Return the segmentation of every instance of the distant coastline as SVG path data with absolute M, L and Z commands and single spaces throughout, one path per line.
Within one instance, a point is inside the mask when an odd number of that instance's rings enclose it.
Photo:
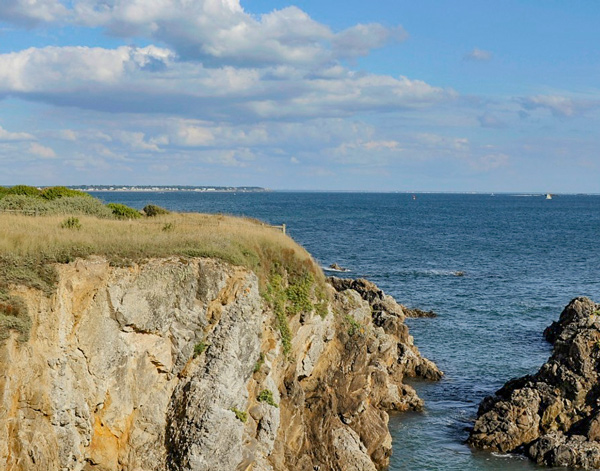
M 209 186 L 181 186 L 177 185 L 171 186 L 130 185 L 80 185 L 76 186 L 70 186 L 71 189 L 87 192 L 107 191 L 118 192 L 180 192 L 184 191 L 195 192 L 267 192 L 271 190 L 260 187 L 231 187 Z

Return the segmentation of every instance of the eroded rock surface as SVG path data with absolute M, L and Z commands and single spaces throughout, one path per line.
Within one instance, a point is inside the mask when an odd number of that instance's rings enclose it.
M 568 466 L 588 468 L 600 468 L 600 305 L 586 298 L 575 298 L 563 311 L 558 322 L 554 322 L 544 333 L 546 337 L 554 346 L 551 357 L 536 374 L 510 381 L 492 397 L 485 398 L 479 408 L 477 421 L 468 441 L 476 447 L 504 452 L 523 452 L 538 463 L 553 466 Z
M 285 353 L 271 312 L 260 295 L 256 276 L 247 270 L 210 259 L 171 259 L 152 260 L 126 268 L 112 267 L 101 257 L 58 266 L 58 288 L 51 298 L 33 289 L 12 287 L 26 302 L 33 322 L 29 341 L 20 344 L 15 333 L 0 348 L 0 461 L 6 471 L 176 471 L 227 470 L 284 471 L 345 470 L 368 471 L 386 468 L 391 450 L 387 410 L 421 409 L 423 403 L 412 388 L 402 383 L 405 375 L 436 379 L 442 375 L 435 365 L 421 356 L 406 328 L 401 307 L 372 284 L 352 287 L 334 281 L 329 288 L 331 300 L 326 317 L 304 312 L 288 319 L 293 340 L 290 354 Z

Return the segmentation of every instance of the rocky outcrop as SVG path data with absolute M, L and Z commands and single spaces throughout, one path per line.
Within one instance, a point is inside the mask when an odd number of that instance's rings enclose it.
M 600 305 L 586 298 L 575 298 L 563 311 L 558 322 L 553 323 L 544 333 L 547 339 L 554 345 L 551 357 L 536 374 L 510 381 L 492 397 L 485 398 L 479 408 L 478 417 L 469 439 L 470 444 L 479 448 L 504 452 L 523 452 L 538 463 L 553 466 L 567 466 L 589 468 L 600 468 Z
M 369 303 L 374 312 L 386 312 L 394 315 L 402 319 L 406 317 L 416 318 L 423 317 L 437 317 L 433 311 L 426 311 L 416 308 L 408 308 L 400 304 L 391 296 L 386 294 L 373 283 L 365 279 L 346 279 L 335 277 L 329 277 L 328 280 L 331 285 L 339 291 L 351 289 L 357 292 L 363 299 Z
M 284 350 L 274 315 L 260 295 L 257 277 L 247 270 L 210 259 L 156 259 L 126 267 L 112 267 L 104 258 L 92 258 L 58 266 L 58 285 L 52 297 L 32 288 L 12 286 L 12 294 L 22 297 L 32 319 L 29 340 L 23 343 L 15 332 L 0 347 L 0 460 L 7 471 L 113 471 L 253 470 L 257 471 L 382 470 L 388 463 L 391 447 L 387 410 L 420 410 L 423 402 L 403 380 L 407 375 L 435 379 L 442 375 L 434 364 L 420 356 L 406 327 L 402 310 L 388 297 L 376 295 L 365 301 L 365 292 L 334 281 L 328 289 L 330 301 L 324 314 L 301 312 L 288 319 L 292 335 L 290 352 Z

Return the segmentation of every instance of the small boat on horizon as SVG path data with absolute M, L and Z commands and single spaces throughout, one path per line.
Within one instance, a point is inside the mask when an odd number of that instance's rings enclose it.
M 546 200 L 548 200 L 552 199 L 552 195 L 549 193 L 547 193 L 546 196 Z

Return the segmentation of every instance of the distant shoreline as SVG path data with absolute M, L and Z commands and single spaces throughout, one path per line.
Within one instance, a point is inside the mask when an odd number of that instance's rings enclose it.
M 182 187 L 174 186 L 170 187 L 152 186 L 92 186 L 74 186 L 68 187 L 74 190 L 89 192 L 212 192 L 269 192 L 271 190 L 260 187 Z

